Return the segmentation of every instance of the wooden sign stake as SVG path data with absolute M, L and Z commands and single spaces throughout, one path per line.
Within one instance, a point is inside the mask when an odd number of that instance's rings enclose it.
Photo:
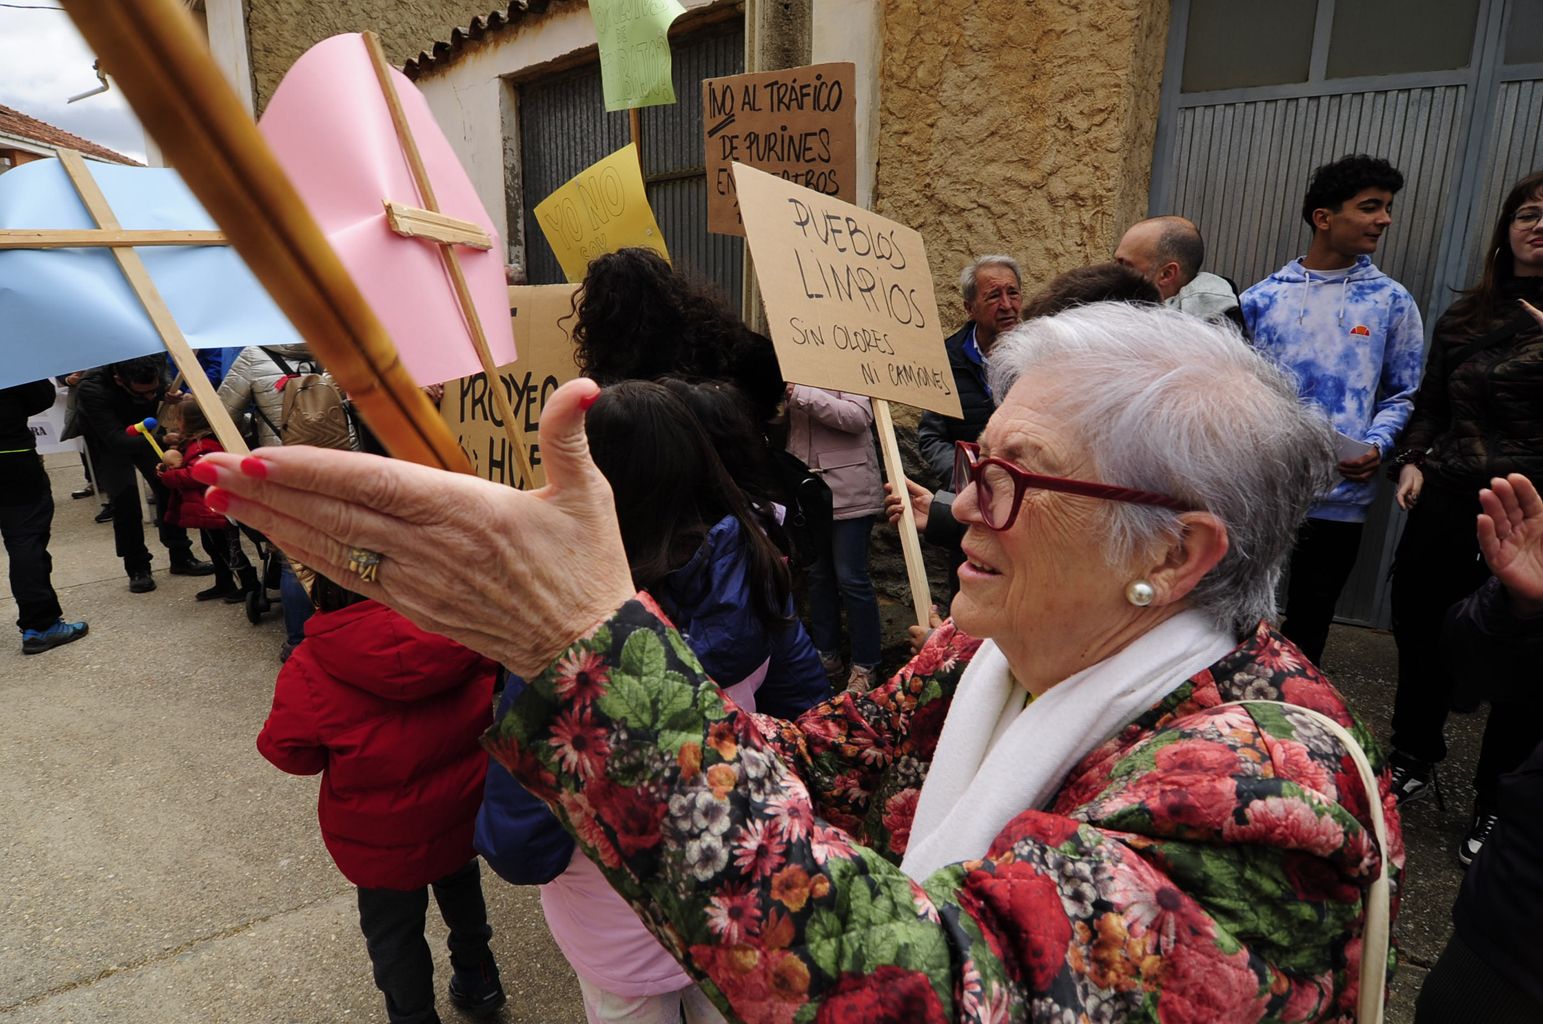
M 500 416 L 504 422 L 505 432 L 514 451 L 519 472 L 532 490 L 536 485 L 523 430 L 516 419 L 509 397 L 498 375 L 481 321 L 453 243 L 420 231 L 417 235 L 433 242 L 449 275 Z M 388 106 L 397 135 L 425 211 L 440 216 L 440 228 L 466 224 L 440 214 L 435 194 L 391 77 L 379 38 L 373 31 L 365 31 L 363 35 L 380 87 Z
M 223 447 L 231 453 L 247 454 L 249 450 L 236 425 L 225 409 L 150 276 L 140 256 L 133 248 L 119 246 L 111 249 L 128 283 L 143 306 Z M 77 151 L 60 149 L 59 158 L 89 213 L 101 229 L 120 231 L 121 227 L 107 200 L 90 173 L 82 156 Z
M 912 515 L 910 499 L 903 466 L 888 401 L 870 398 L 874 414 L 887 477 L 895 493 L 901 497 L 902 509 L 898 524 L 902 547 L 917 623 L 925 629 L 930 625 L 930 589 L 925 570 L 918 532 Z
M 95 247 L 188 246 L 225 245 L 229 242 L 221 231 L 167 230 L 108 230 L 98 229 L 0 229 L 0 250 L 23 249 L 50 249 Z

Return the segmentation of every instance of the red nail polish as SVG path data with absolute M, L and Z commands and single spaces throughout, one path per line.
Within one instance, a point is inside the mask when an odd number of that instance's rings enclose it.
M 254 456 L 247 456 L 240 462 L 240 470 L 242 474 L 251 478 L 261 480 L 267 479 L 269 472 L 267 465 L 264 461 Z
M 228 510 L 230 503 L 230 498 L 228 494 L 220 489 L 211 487 L 205 494 L 204 499 L 206 505 L 213 511 L 219 514 L 225 514 Z
M 582 410 L 587 412 L 595 403 L 602 393 L 598 391 L 579 400 L 579 405 Z
M 218 477 L 218 471 L 215 466 L 200 459 L 190 467 L 189 472 L 192 477 L 200 483 L 211 485 L 216 484 Z

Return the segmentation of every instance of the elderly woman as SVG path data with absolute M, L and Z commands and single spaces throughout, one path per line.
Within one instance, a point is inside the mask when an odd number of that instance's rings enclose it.
M 550 486 L 534 494 L 344 453 L 287 450 L 203 461 L 213 503 L 275 535 L 331 575 L 380 554 L 377 582 L 357 585 L 534 680 L 487 737 L 494 754 L 555 809 L 588 855 L 716 1001 L 744 1021 L 1146 1020 L 1169 1022 L 1344 1019 L 1356 1013 L 1372 879 L 1402 864 L 1402 845 L 1379 754 L 1379 791 L 1368 793 L 1337 731 L 1349 727 L 1370 751 L 1372 741 L 1325 678 L 1268 624 L 1276 580 L 1296 526 L 1333 460 L 1326 425 L 1298 404 L 1293 386 L 1225 330 L 1175 312 L 1105 304 L 1027 323 L 1000 340 L 991 360 L 993 392 L 1005 397 L 976 447 L 960 447 L 957 514 L 969 525 L 955 615 L 897 677 L 864 695 L 843 694 L 791 723 L 745 714 L 724 699 L 647 594 L 633 594 L 606 487 L 587 456 L 581 413 L 597 389 L 575 381 L 547 404 L 541 431 Z M 1380 996 L 1383 963 L 1370 957 L 1368 994 Z M 1387 809 L 1386 846 L 1374 841 L 1374 807 Z

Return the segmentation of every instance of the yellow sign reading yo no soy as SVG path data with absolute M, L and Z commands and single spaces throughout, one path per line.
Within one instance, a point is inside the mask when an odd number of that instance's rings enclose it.
M 631 144 L 594 164 L 556 190 L 534 208 L 536 218 L 568 281 L 576 284 L 584 278 L 589 262 L 598 256 L 632 246 L 652 249 L 669 261 L 669 253 L 646 196 L 636 146 Z

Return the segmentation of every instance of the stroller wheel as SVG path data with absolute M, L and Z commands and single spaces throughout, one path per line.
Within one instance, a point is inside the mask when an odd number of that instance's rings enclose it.
M 245 602 L 246 617 L 251 624 L 256 625 L 261 622 L 263 613 L 268 609 L 269 602 L 263 589 L 259 586 L 248 593 Z

